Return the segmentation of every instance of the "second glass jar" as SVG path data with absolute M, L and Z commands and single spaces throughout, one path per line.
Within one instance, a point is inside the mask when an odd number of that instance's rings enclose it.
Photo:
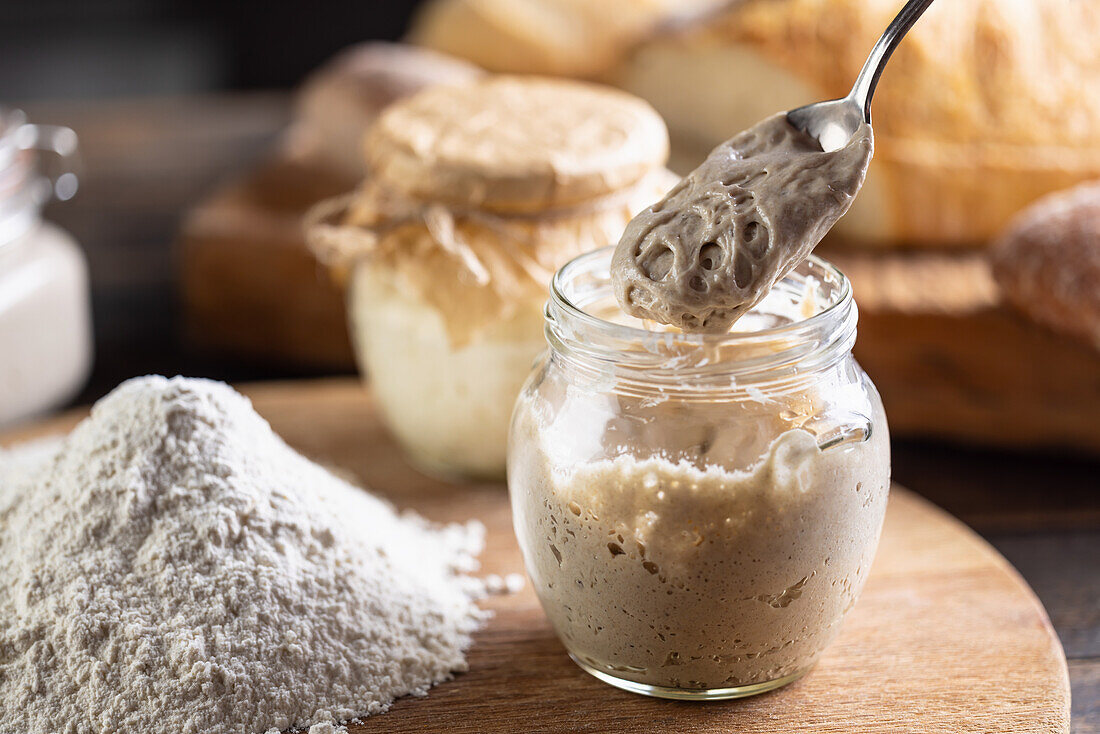
M 646 103 L 615 90 L 578 82 L 501 76 L 455 86 L 437 85 L 387 107 L 364 142 L 371 173 L 353 194 L 314 209 L 310 231 L 315 252 L 347 281 L 349 317 L 356 356 L 388 425 L 410 459 L 427 472 L 449 478 L 501 479 L 504 473 L 509 419 L 515 399 L 543 344 L 541 311 L 553 273 L 575 255 L 616 242 L 635 213 L 662 196 L 677 179 L 663 167 L 667 154 L 667 132 L 661 119 Z

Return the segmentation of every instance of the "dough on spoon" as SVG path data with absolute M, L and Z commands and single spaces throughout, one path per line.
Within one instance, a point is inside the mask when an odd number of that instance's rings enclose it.
M 630 221 L 615 251 L 610 269 L 617 299 L 626 313 L 695 332 L 722 333 L 764 297 L 773 285 L 804 259 L 848 208 L 862 184 L 873 152 L 872 129 L 863 123 L 844 147 L 826 154 L 812 137 L 791 126 L 783 112 L 768 118 L 714 149 L 703 163 L 660 200 Z

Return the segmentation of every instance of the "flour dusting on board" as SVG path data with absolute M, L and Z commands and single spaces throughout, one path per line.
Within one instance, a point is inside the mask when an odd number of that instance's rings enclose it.
M 464 651 L 485 615 L 474 603 L 486 587 L 465 574 L 475 569 L 485 530 L 477 523 L 436 527 L 410 514 L 397 514 L 388 504 L 336 477 L 289 448 L 253 410 L 249 401 L 221 383 L 195 379 L 147 377 L 124 382 L 63 441 L 0 454 L 0 731 L 27 734 L 120 734 L 168 731 L 184 734 L 260 734 L 302 728 L 317 734 L 341 731 L 340 723 L 386 710 L 398 695 L 419 694 L 465 667 Z

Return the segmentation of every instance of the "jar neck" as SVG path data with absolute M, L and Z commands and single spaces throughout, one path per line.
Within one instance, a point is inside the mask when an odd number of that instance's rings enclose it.
M 40 179 L 35 174 L 34 155 L 18 138 L 19 131 L 27 124 L 21 113 L 0 110 L 0 248 L 21 238 L 40 221 L 42 207 L 49 192 L 43 190 Z
M 70 198 L 76 191 L 77 179 L 74 169 L 77 163 L 77 142 L 75 133 L 69 128 L 28 123 L 22 111 L 0 108 L 0 248 L 16 241 L 40 223 L 42 206 L 53 196 L 62 201 Z M 47 153 L 56 159 L 52 175 L 47 176 L 37 168 L 39 153 Z
M 593 379 L 613 379 L 616 392 L 669 395 L 700 394 L 711 398 L 730 392 L 753 395 L 753 391 L 795 389 L 817 380 L 849 355 L 855 340 L 857 313 L 848 280 L 837 268 L 817 257 L 809 258 L 773 288 L 772 293 L 735 327 L 740 330 L 718 335 L 647 330 L 640 322 L 620 323 L 628 320 L 614 303 L 609 270 L 612 247 L 575 258 L 555 275 L 546 312 L 546 334 L 554 360 Z

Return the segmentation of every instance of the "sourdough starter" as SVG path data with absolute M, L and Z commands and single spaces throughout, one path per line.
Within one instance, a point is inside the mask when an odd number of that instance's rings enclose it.
M 874 556 L 888 495 L 889 449 L 884 417 L 876 398 L 874 425 L 883 426 L 866 441 L 821 450 L 810 432 L 796 428 L 780 433 L 755 464 L 742 471 L 626 455 L 565 468 L 545 439 L 549 432 L 536 406 L 520 403 L 510 468 L 513 508 L 527 567 L 546 612 L 571 655 L 594 669 L 638 683 L 680 689 L 718 689 L 762 683 L 805 672 L 838 631 L 839 623 L 858 597 Z
M 850 205 L 861 186 L 872 155 L 873 143 L 871 127 L 864 122 L 844 147 L 825 153 L 814 139 L 788 124 L 784 113 L 766 119 L 717 147 L 704 161 L 661 200 L 636 216 L 628 225 L 616 249 L 611 270 L 618 302 L 628 314 L 675 326 L 690 332 L 722 333 L 763 298 L 772 286 L 807 256 Z

